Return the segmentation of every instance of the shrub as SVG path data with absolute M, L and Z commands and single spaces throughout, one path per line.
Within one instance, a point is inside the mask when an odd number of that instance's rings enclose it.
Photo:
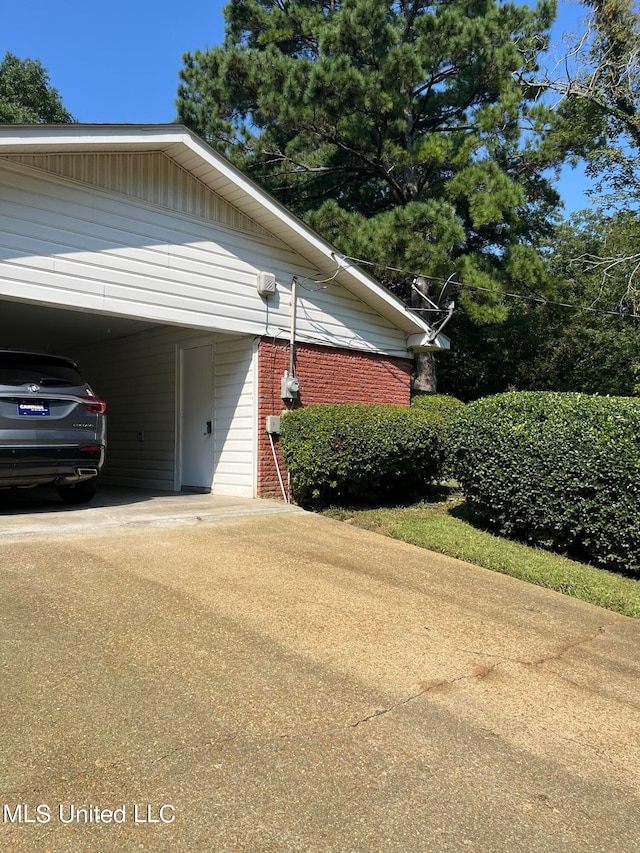
M 289 471 L 294 497 L 301 505 L 365 504 L 412 499 L 424 495 L 429 483 L 439 477 L 443 455 L 443 442 L 439 419 L 419 409 L 388 405 L 340 404 L 336 405 L 317 405 L 287 413 L 283 418 L 280 445 L 284 461 Z
M 448 422 L 457 416 L 465 404 L 453 396 L 443 394 L 422 392 L 418 392 L 412 397 L 411 406 L 427 412 L 434 417 L 440 417 L 443 421 Z
M 448 446 L 453 471 L 474 514 L 501 534 L 560 551 L 611 570 L 640 572 L 640 400 L 629 398 L 605 398 L 572 393 L 518 392 L 482 399 L 468 405 L 457 419 Z
M 416 392 L 411 400 L 411 406 L 429 415 L 433 422 L 439 425 L 443 444 L 445 451 L 449 441 L 449 435 L 457 418 L 465 406 L 463 402 L 452 396 L 429 392 Z M 445 457 L 441 465 L 440 479 L 450 479 L 453 475 L 446 452 Z

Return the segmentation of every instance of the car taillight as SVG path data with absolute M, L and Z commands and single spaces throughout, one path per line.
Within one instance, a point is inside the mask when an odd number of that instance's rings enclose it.
M 89 411 L 93 413 L 100 414 L 104 414 L 106 411 L 106 403 L 98 398 L 82 398 L 81 402 L 84 407 Z

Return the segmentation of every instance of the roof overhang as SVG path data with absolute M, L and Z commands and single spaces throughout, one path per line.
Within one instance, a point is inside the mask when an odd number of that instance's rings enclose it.
M 319 271 L 333 275 L 339 266 L 335 280 L 407 335 L 407 351 L 428 351 L 450 349 L 449 339 L 444 334 L 436 334 L 430 326 L 376 280 L 342 257 L 338 251 L 199 137 L 182 125 L 111 125 L 62 124 L 58 125 L 0 125 L 0 155 L 49 153 L 130 152 L 162 152 L 239 210 L 255 220 Z

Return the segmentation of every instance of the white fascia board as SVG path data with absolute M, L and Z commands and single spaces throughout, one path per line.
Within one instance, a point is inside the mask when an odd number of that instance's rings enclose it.
M 291 247 L 314 266 L 331 275 L 339 268 L 337 281 L 408 335 L 407 345 L 408 351 L 449 349 L 449 340 L 443 335 L 435 336 L 432 328 L 419 316 L 409 310 L 404 303 L 374 279 L 342 257 L 333 247 L 198 136 L 183 125 L 108 125 L 62 124 L 57 125 L 7 125 L 0 127 L 0 154 L 23 153 L 70 153 L 74 151 L 165 151 L 170 148 L 172 157 L 177 146 L 183 149 L 187 160 L 191 153 L 211 171 L 211 180 L 207 182 L 207 175 L 198 169 L 198 179 L 213 189 L 221 177 L 240 190 L 243 196 L 234 198 L 233 205 L 242 211 L 244 201 L 253 206 L 258 201 L 265 216 L 261 224 L 268 230 L 276 225 L 280 239 L 288 240 L 282 232 L 282 225 L 291 239 Z M 225 191 L 214 190 L 221 196 Z
M 116 151 L 128 147 L 138 150 L 158 150 L 177 141 L 176 130 L 188 133 L 187 129 L 177 125 L 102 125 L 73 123 L 69 124 L 39 125 L 0 125 L 0 154 L 22 153 L 71 152 L 80 148 L 87 151 Z

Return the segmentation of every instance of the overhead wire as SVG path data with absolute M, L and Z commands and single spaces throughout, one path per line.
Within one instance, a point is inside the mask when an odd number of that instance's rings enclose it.
M 331 285 L 338 275 L 342 268 L 340 264 L 337 264 L 337 268 L 333 274 L 327 278 L 319 280 L 313 277 L 319 273 L 308 276 L 303 279 L 297 279 L 298 286 L 310 292 L 316 292 L 323 289 L 327 289 Z M 319 287 L 309 287 L 304 283 L 312 281 L 315 284 L 322 285 Z
M 529 303 L 534 302 L 542 305 L 589 312 L 593 313 L 630 319 L 640 319 L 640 314 L 622 310 L 612 310 L 568 303 L 549 299 L 538 294 L 532 290 L 533 295 L 527 295 L 491 289 L 477 285 L 473 285 L 458 281 L 453 281 L 457 287 L 468 290 L 490 293 L 495 296 L 521 300 Z M 414 277 L 418 277 L 444 285 L 450 280 L 418 272 L 350 256 L 343 256 L 343 260 L 353 262 L 359 265 L 366 265 Z M 433 309 L 409 309 L 420 311 Z
M 492 293 L 497 295 L 529 302 L 533 302 L 544 305 L 588 312 L 612 316 L 617 316 L 630 319 L 640 319 L 640 314 L 637 314 L 620 310 L 616 311 L 589 306 L 579 305 L 552 300 L 541 297 L 529 296 L 508 292 L 498 292 L 489 288 L 484 288 L 480 286 L 464 284 L 460 284 L 467 289 Z

